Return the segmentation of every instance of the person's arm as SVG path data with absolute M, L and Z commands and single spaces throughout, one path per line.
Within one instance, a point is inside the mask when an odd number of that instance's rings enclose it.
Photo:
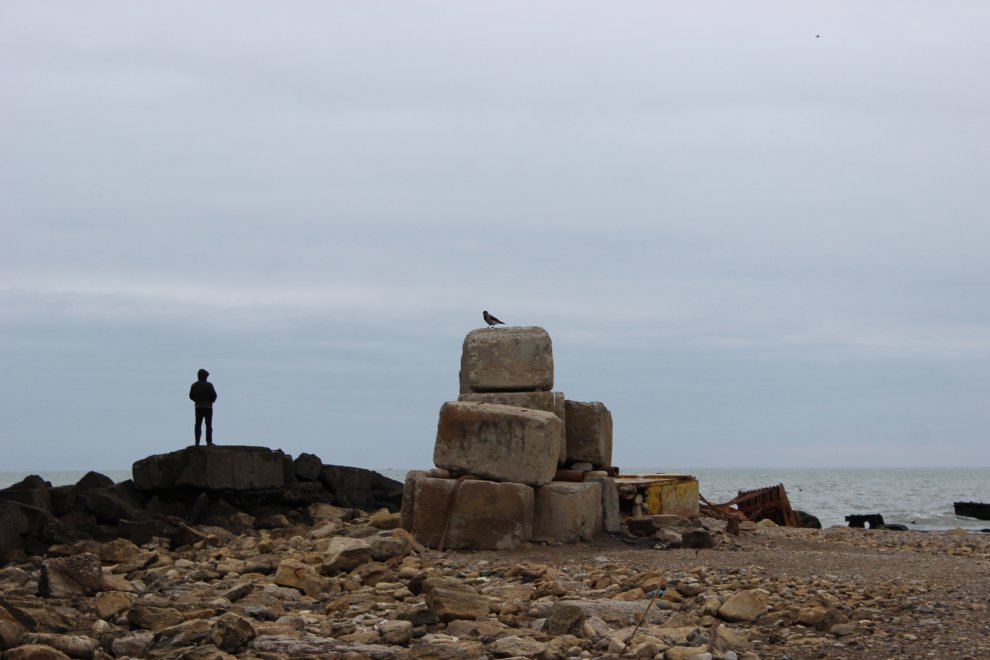
M 195 389 L 195 384 L 194 384 L 190 387 L 189 398 L 190 400 L 195 401 L 194 393 Z
M 211 382 L 210 387 L 211 402 L 215 402 L 217 399 L 217 395 L 216 391 L 214 387 Z

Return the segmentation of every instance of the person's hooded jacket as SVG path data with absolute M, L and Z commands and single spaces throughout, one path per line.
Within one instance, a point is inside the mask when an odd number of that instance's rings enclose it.
M 209 374 L 206 370 L 201 369 L 198 373 L 198 381 L 191 386 L 189 394 L 189 398 L 194 401 L 197 408 L 212 408 L 212 404 L 217 400 L 217 394 L 213 384 L 207 381 Z

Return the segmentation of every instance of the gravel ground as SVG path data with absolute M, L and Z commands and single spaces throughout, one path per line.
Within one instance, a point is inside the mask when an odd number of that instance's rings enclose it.
M 541 562 L 585 582 L 602 568 L 613 575 L 659 570 L 669 579 L 697 576 L 716 587 L 761 588 L 770 592 L 771 610 L 790 612 L 790 621 L 743 626 L 760 658 L 990 658 L 990 534 L 961 532 L 905 532 L 837 527 L 821 530 L 760 527 L 729 538 L 712 550 L 658 550 L 651 543 L 607 538 L 588 544 L 561 546 L 533 546 L 509 552 L 463 552 L 446 554 L 447 569 L 468 572 L 483 567 L 489 571 L 510 570 L 515 566 Z M 831 632 L 829 628 L 795 625 L 795 612 L 818 600 L 846 613 L 850 623 Z

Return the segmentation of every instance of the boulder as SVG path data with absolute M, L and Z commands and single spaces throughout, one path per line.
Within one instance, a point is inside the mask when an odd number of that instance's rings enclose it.
M 542 657 L 548 646 L 547 642 L 542 642 L 529 636 L 521 637 L 517 635 L 507 635 L 497 639 L 490 647 L 495 657 L 500 658 L 531 658 Z
M 117 657 L 132 657 L 139 658 L 145 656 L 145 652 L 152 643 L 154 639 L 154 633 L 147 630 L 141 630 L 125 636 L 114 639 L 111 644 L 111 651 Z
M 565 405 L 566 439 L 567 463 L 587 462 L 597 467 L 606 467 L 611 465 L 612 458 L 613 424 L 610 411 L 600 402 L 579 402 L 567 400 Z
M 111 564 L 118 564 L 127 562 L 133 560 L 141 553 L 141 549 L 132 542 L 126 539 L 116 539 L 100 546 L 98 554 L 102 563 Z
M 8 615 L 7 618 L 1 615 L 6 613 L 0 608 L 0 651 L 19 645 L 21 639 L 26 632 L 26 628 L 20 623 Z
M 115 524 L 123 519 L 132 520 L 137 517 L 137 512 L 128 502 L 106 489 L 92 489 L 82 493 L 78 496 L 86 510 L 91 513 L 102 523 Z
M 413 540 L 407 531 L 399 529 L 392 531 L 383 531 L 378 534 L 366 538 L 365 540 L 368 544 L 371 552 L 371 558 L 376 561 L 386 561 L 393 558 L 403 558 L 412 551 Z
M 132 606 L 136 598 L 134 595 L 120 591 L 105 591 L 96 595 L 94 602 L 94 607 L 97 617 L 101 619 L 110 619 L 127 610 Z
M 17 557 L 23 552 L 22 536 L 29 531 L 30 525 L 27 517 L 17 503 L 0 501 L 0 561 L 8 561 Z
M 321 570 L 322 574 L 333 574 L 338 572 L 349 571 L 358 566 L 371 560 L 372 549 L 369 543 L 363 539 L 344 537 L 332 537 L 329 543 Z
M 56 597 L 64 597 L 80 595 L 91 595 L 103 589 L 103 578 L 99 556 L 92 553 L 82 553 L 74 555 L 47 559 L 42 562 L 39 580 L 38 589 L 41 596 Z
M 518 483 L 502 483 L 480 480 L 463 480 L 458 488 L 456 479 L 420 478 L 417 482 L 412 532 L 416 540 L 426 546 L 438 547 L 447 522 L 447 532 L 443 548 L 486 549 L 509 549 L 529 541 L 533 530 L 534 493 L 532 488 Z
M 766 613 L 769 600 L 769 593 L 762 589 L 750 589 L 735 593 L 726 600 L 718 610 L 718 616 L 724 620 L 731 622 L 753 621 Z
M 496 481 L 514 482 L 537 486 L 550 482 L 556 471 L 560 446 L 563 441 L 563 423 L 554 413 L 494 404 L 463 402 L 447 402 L 441 407 L 433 463 L 456 474 L 472 474 Z
M 202 645 L 209 637 L 212 626 L 211 622 L 204 619 L 190 619 L 164 629 L 155 634 L 155 647 L 159 649 L 165 647 L 180 647 L 192 645 Z
M 277 567 L 273 581 L 276 585 L 294 588 L 312 597 L 317 597 L 325 588 L 325 579 L 321 577 L 313 567 L 296 559 L 288 558 L 281 561 Z M 232 651 L 228 649 L 218 644 L 223 650 Z
M 71 635 L 44 633 L 28 633 L 22 640 L 22 644 L 37 644 L 53 648 L 71 658 L 92 658 L 97 647 L 97 642 L 90 638 L 80 635 Z
M 533 540 L 569 543 L 591 539 L 602 530 L 601 485 L 597 482 L 553 482 L 535 489 L 533 532 Z
M 204 447 L 191 447 L 165 454 L 154 455 L 137 461 L 133 466 L 134 484 L 139 491 L 154 491 L 185 487 L 213 490 L 251 490 L 284 488 L 286 482 L 284 465 L 287 458 L 282 451 L 253 446 L 208 446 Z
M 51 514 L 55 513 L 50 492 L 51 485 L 37 475 L 32 475 L 6 488 L 0 490 L 0 501 L 9 501 L 41 509 Z
M 540 410 L 553 413 L 565 422 L 565 398 L 563 392 L 543 391 L 535 391 L 533 392 L 503 392 L 481 393 L 461 393 L 457 400 L 478 403 L 487 403 Z M 558 464 L 562 464 L 566 459 L 566 443 L 561 443 L 558 458 Z
M 139 603 L 131 607 L 127 614 L 127 620 L 133 629 L 138 628 L 157 632 L 182 623 L 185 619 L 181 613 L 175 608 L 149 605 Z
M 27 644 L 6 650 L 3 655 L 4 660 L 71 660 L 69 656 L 56 649 L 46 645 L 40 644 Z
M 373 511 L 384 507 L 396 513 L 401 507 L 403 484 L 371 470 L 361 468 L 332 465 L 325 465 L 320 474 L 320 481 L 333 495 L 333 504 L 345 507 L 355 507 L 367 511 Z
M 88 471 L 75 485 L 75 489 L 80 492 L 96 489 L 105 489 L 112 488 L 115 484 L 111 478 L 95 471 Z
M 695 549 L 704 549 L 713 548 L 715 544 L 715 539 L 710 531 L 702 528 L 692 529 L 683 531 L 681 535 L 681 543 L 684 548 Z
M 488 597 L 480 594 L 470 586 L 456 580 L 441 578 L 428 578 L 423 585 L 423 593 L 428 607 L 436 613 L 440 621 L 445 622 L 461 619 L 473 620 L 489 615 L 491 601 Z
M 304 481 L 315 481 L 319 480 L 323 465 L 321 459 L 316 455 L 309 453 L 302 453 L 294 460 L 293 465 L 294 473 L 297 479 Z
M 552 344 L 549 334 L 543 328 L 532 326 L 528 327 L 510 327 L 499 329 L 479 329 L 468 333 L 463 344 L 461 363 L 461 393 L 479 392 L 552 391 L 554 379 Z
M 568 634 L 582 637 L 586 616 L 584 611 L 579 605 L 566 601 L 555 601 L 552 606 L 544 624 L 544 629 L 551 635 L 557 636 Z
M 229 653 L 234 653 L 248 644 L 257 634 L 255 629 L 249 621 L 233 613 L 226 613 L 217 619 L 213 625 L 210 634 L 211 641 L 220 649 Z
M 413 636 L 413 624 L 408 621 L 396 619 L 382 621 L 378 626 L 383 642 L 387 644 L 406 646 L 408 645 Z

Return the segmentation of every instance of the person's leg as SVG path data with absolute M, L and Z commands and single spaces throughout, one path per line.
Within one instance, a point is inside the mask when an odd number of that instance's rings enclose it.
M 206 445 L 213 445 L 212 434 L 212 420 L 213 412 L 212 408 L 205 408 L 204 412 L 206 427 Z
M 195 423 L 194 428 L 195 442 L 196 446 L 199 446 L 201 437 L 201 429 L 204 418 L 203 409 L 197 407 L 195 410 Z

